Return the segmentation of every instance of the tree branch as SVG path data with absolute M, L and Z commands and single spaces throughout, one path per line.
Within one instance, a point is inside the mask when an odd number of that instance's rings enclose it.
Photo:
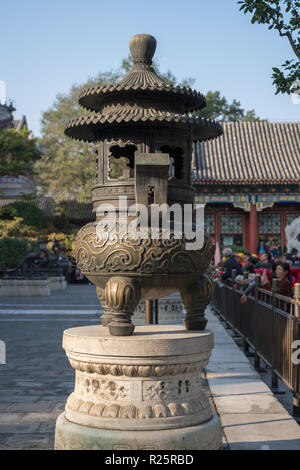
M 281 30 L 278 29 L 280 36 L 286 36 L 288 39 L 295 54 L 300 61 L 300 53 L 297 48 L 295 43 L 290 32 L 288 32 L 282 33 Z

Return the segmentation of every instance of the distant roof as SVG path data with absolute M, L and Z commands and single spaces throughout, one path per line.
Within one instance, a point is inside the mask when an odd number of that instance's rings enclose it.
M 281 184 L 300 183 L 300 122 L 273 122 L 260 121 L 256 122 L 222 122 L 223 135 L 216 139 L 206 142 L 195 143 L 193 161 L 193 182 L 197 184 L 213 184 L 217 183 L 228 184 L 254 184 L 258 183 Z
M 24 114 L 20 120 L 15 120 L 13 121 L 14 125 L 14 129 L 17 131 L 21 130 L 26 126 L 28 129 L 26 117 Z

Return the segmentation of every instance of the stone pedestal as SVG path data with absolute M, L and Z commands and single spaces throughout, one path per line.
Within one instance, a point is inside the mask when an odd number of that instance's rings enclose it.
M 183 320 L 185 316 L 185 312 L 183 303 L 181 297 L 179 293 L 175 293 L 168 296 L 158 299 L 158 317 L 159 321 L 170 320 Z M 133 320 L 138 319 L 145 320 L 146 312 L 146 303 L 143 299 L 138 305 L 134 312 L 134 314 L 132 318 Z
M 67 287 L 67 282 L 64 276 L 50 276 L 48 279 L 50 292 L 57 291 L 64 291 Z
M 136 327 L 135 334 L 129 337 L 110 336 L 107 328 L 98 325 L 69 329 L 64 332 L 63 345 L 71 365 L 76 370 L 75 390 L 68 398 L 65 411 L 58 419 L 56 424 L 55 449 L 101 449 L 106 450 L 129 449 L 149 449 L 166 450 L 185 449 L 189 450 L 204 449 L 217 449 L 221 447 L 221 427 L 218 417 L 214 415 L 207 397 L 201 389 L 201 371 L 208 362 L 213 344 L 213 334 L 208 331 L 186 331 L 183 326 L 171 325 L 152 325 Z

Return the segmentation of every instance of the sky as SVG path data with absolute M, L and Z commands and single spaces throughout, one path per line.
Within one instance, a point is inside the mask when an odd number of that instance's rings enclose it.
M 290 95 L 275 95 L 275 89 L 272 83 L 272 67 L 277 67 L 294 56 L 287 38 L 281 38 L 276 31 L 268 30 L 266 25 L 251 24 L 251 16 L 241 13 L 236 0 L 110 0 L 0 0 L 0 80 L 5 81 L 7 98 L 13 99 L 16 104 L 15 120 L 25 114 L 30 128 L 35 136 L 40 136 L 40 121 L 42 112 L 51 107 L 58 93 L 68 93 L 72 85 L 84 83 L 88 78 L 119 67 L 123 58 L 129 55 L 128 43 L 131 36 L 140 32 L 154 35 L 158 43 L 155 57 L 159 62 L 161 72 L 169 70 L 179 79 L 191 77 L 197 79 L 192 87 L 204 93 L 218 90 L 230 102 L 237 98 L 245 110 L 254 109 L 258 116 L 273 121 L 294 121 L 300 118 L 300 104 L 294 104 Z

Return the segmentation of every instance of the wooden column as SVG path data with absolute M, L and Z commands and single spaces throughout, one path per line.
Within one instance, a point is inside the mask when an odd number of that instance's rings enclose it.
M 283 250 L 286 245 L 285 227 L 286 225 L 286 211 L 284 208 L 281 213 L 281 249 L 283 254 Z
M 146 300 L 146 318 L 146 324 L 153 324 L 153 300 Z
M 250 250 L 249 242 L 249 238 L 250 220 L 250 212 L 245 212 L 243 216 L 243 243 L 244 247 L 248 250 Z
M 252 254 L 257 252 L 258 240 L 258 215 L 256 209 L 256 205 L 252 203 L 251 204 L 250 208 L 249 223 L 249 250 Z
M 219 244 L 220 247 L 221 245 L 221 215 L 219 210 L 218 209 L 215 213 L 215 236 L 216 242 L 220 243 Z

